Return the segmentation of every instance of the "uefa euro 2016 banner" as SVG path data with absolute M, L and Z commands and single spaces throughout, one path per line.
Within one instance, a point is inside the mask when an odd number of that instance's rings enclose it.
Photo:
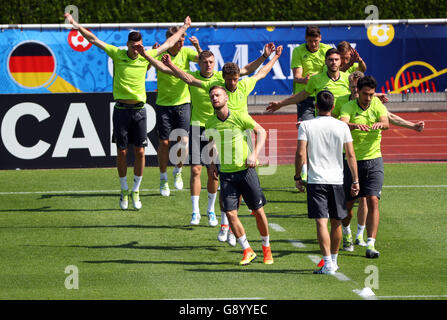
M 104 52 L 90 44 L 75 30 L 63 28 L 57 29 L 46 29 L 44 24 L 41 29 L 26 30 L 8 29 L 2 30 L 0 37 L 0 94 L 80 92 L 89 93 L 112 92 L 113 63 Z M 404 89 L 410 92 L 425 92 L 442 91 L 447 88 L 447 62 L 444 57 L 447 50 L 447 28 L 443 25 L 427 25 L 381 24 L 368 27 L 362 25 L 321 27 L 322 42 L 335 46 L 343 40 L 350 42 L 367 64 L 367 74 L 373 75 L 378 81 L 378 91 L 398 93 Z M 265 43 L 271 42 L 284 46 L 283 54 L 267 77 L 258 83 L 252 94 L 265 95 L 279 94 L 287 95 L 292 93 L 292 75 L 290 64 L 293 48 L 303 43 L 305 27 L 248 27 L 221 28 L 206 27 L 196 28 L 192 27 L 187 31 L 186 46 L 192 46 L 187 37 L 196 36 L 199 40 L 202 48 L 212 50 L 216 59 L 216 68 L 220 70 L 224 63 L 233 61 L 241 67 L 254 60 L 261 54 Z M 90 29 L 104 42 L 120 47 L 125 47 L 129 29 Z M 138 29 L 142 33 L 144 46 L 149 50 L 155 42 L 161 43 L 165 41 L 165 29 L 152 29 Z M 156 90 L 156 72 L 152 67 L 148 72 L 146 79 L 147 92 Z M 198 68 L 197 64 L 191 64 L 192 71 Z

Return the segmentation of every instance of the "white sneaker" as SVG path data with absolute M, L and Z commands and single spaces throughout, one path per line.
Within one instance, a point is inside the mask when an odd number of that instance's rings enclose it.
M 335 274 L 335 270 L 332 266 L 331 268 L 327 268 L 326 266 L 321 267 L 323 268 L 314 271 L 313 273 L 316 274 L 328 274 L 332 275 Z
M 227 241 L 229 232 L 229 228 L 227 227 L 221 227 L 217 237 L 218 241 L 223 242 Z
M 214 212 L 209 212 L 207 213 L 208 217 L 208 225 L 212 227 L 213 227 L 217 226 L 218 222 L 218 221 Z
M 167 180 L 160 180 L 160 194 L 163 196 L 169 196 L 170 194 L 170 189 Z
M 127 210 L 128 208 L 128 195 L 129 191 L 127 190 L 122 189 L 121 192 L 119 204 L 120 204 L 120 208 L 123 210 Z
M 173 173 L 174 179 L 174 185 L 176 189 L 181 190 L 183 189 L 183 181 L 181 172 L 180 172 L 176 174 Z
M 231 230 L 230 232 L 229 230 L 228 235 L 227 241 L 229 245 L 235 247 L 236 245 L 236 238 Z
M 192 217 L 190 223 L 190 225 L 199 225 L 201 217 L 200 213 L 192 213 Z
M 139 191 L 132 191 L 131 194 L 131 198 L 133 203 L 133 207 L 137 210 L 141 209 L 142 208 L 142 204 L 140 200 L 139 193 Z

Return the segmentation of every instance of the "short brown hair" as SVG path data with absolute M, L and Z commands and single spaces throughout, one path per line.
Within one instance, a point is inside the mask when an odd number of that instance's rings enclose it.
M 219 89 L 223 91 L 226 94 L 224 95 L 228 95 L 225 88 L 221 86 L 217 85 L 212 86 L 209 90 L 209 93 L 212 93 L 210 92 L 216 89 Z
M 337 46 L 337 50 L 342 54 L 344 54 L 350 51 L 352 48 L 349 42 L 345 41 L 341 41 Z
M 224 77 L 227 75 L 240 75 L 240 70 L 239 66 L 236 63 L 230 62 L 227 63 L 226 62 L 222 68 L 222 76 Z
M 308 37 L 317 37 L 321 36 L 321 33 L 319 27 L 315 25 L 311 25 L 306 28 L 305 36 Z
M 364 77 L 364 73 L 359 71 L 354 71 L 353 73 L 349 75 L 348 80 L 349 78 L 349 81 L 357 80 L 363 77 Z
M 128 41 L 131 41 L 136 42 L 142 40 L 142 37 L 140 32 L 136 31 L 131 31 L 128 35 Z
M 172 26 L 174 27 L 170 27 L 166 32 L 166 39 L 167 39 L 173 35 L 180 30 L 180 27 L 176 26 Z M 184 36 L 186 36 L 186 33 L 184 33 Z
M 213 55 L 212 51 L 208 50 L 204 50 L 199 54 L 198 59 L 199 61 L 203 61 L 202 60 L 210 57 L 214 57 L 214 53 Z
M 325 58 L 327 58 L 331 55 L 336 54 L 340 56 L 340 52 L 336 49 L 334 48 L 332 48 L 328 50 L 327 51 L 325 55 Z

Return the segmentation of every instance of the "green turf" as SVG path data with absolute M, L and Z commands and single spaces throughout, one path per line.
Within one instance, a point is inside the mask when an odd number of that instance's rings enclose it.
M 275 264 L 263 265 L 261 244 L 254 220 L 245 206 L 241 207 L 240 216 L 250 242 L 260 257 L 252 264 L 244 267 L 237 265 L 242 256 L 240 246 L 233 248 L 216 240 L 218 229 L 206 226 L 206 216 L 202 217 L 201 226 L 189 226 L 191 208 L 189 190 L 175 191 L 171 182 L 171 198 L 160 197 L 158 191 L 158 168 L 146 168 L 141 191 L 143 210 L 121 211 L 118 205 L 118 183 L 115 169 L 0 171 L 0 244 L 0 299 L 184 299 L 217 298 L 312 299 L 363 299 L 352 290 L 365 288 L 366 267 L 377 266 L 379 288 L 373 290 L 377 296 L 406 296 L 427 296 L 431 299 L 447 299 L 447 264 L 446 241 L 447 164 L 385 164 L 385 185 L 380 203 L 381 219 L 376 247 L 381 253 L 381 258 L 374 260 L 365 259 L 363 248 L 356 247 L 354 252 L 341 252 L 339 258 L 340 272 L 350 279 L 344 282 L 332 276 L 312 275 L 316 265 L 308 256 L 320 256 L 314 221 L 307 218 L 305 195 L 297 193 L 294 188 L 292 166 L 279 166 L 274 176 L 259 176 L 268 202 L 265 208 L 269 220 L 286 230 L 282 232 L 271 229 L 271 243 Z M 65 272 L 65 267 L 75 265 L 79 272 L 79 289 L 66 290 L 65 281 L 70 274 Z M 202 214 L 206 211 L 206 191 L 202 190 L 200 203 Z M 296 248 L 289 240 L 299 240 L 306 247 Z M 188 167 L 184 173 L 185 186 L 189 185 Z M 356 219 L 352 219 L 352 230 L 356 232 Z M 422 187 L 428 185 L 441 185 L 437 187 Z M 23 194 L 17 192 L 37 192 Z

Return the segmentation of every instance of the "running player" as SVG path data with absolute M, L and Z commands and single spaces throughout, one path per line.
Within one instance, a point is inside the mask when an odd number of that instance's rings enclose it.
M 267 218 L 263 208 L 267 202 L 260 186 L 259 180 L 255 169 L 259 153 L 264 145 L 266 137 L 266 131 L 249 116 L 247 112 L 241 112 L 230 110 L 227 103 L 229 99 L 225 88 L 220 86 L 214 86 L 210 88 L 211 101 L 216 113 L 207 121 L 205 135 L 212 141 L 217 150 L 220 166 L 219 173 L 213 162 L 211 166 L 215 177 L 220 176 L 221 192 L 222 203 L 232 229 L 243 250 L 243 257 L 239 265 L 248 265 L 256 258 L 256 254 L 251 247 L 247 239 L 244 228 L 238 217 L 238 209 L 241 195 L 248 207 L 253 210 L 261 237 L 265 264 L 273 264 L 273 258 L 271 252 Z M 257 138 L 253 151 L 249 154 L 249 148 L 245 138 L 247 130 L 253 130 Z M 227 154 L 229 149 L 232 154 Z
M 120 207 L 124 210 L 128 208 L 129 192 L 127 182 L 127 159 L 128 145 L 133 144 L 135 153 L 134 176 L 134 184 L 130 195 L 135 209 L 141 209 L 142 205 L 139 196 L 139 188 L 142 180 L 145 163 L 145 154 L 144 149 L 147 144 L 146 111 L 144 107 L 146 100 L 146 92 L 145 83 L 146 75 L 149 65 L 148 61 L 139 55 L 137 48 L 142 47 L 142 37 L 139 32 L 133 31 L 128 34 L 127 50 L 123 50 L 99 40 L 94 34 L 77 23 L 70 14 L 66 13 L 65 17 L 88 41 L 104 51 L 114 62 L 113 95 L 116 102 L 113 113 L 113 141 L 117 146 L 117 157 L 116 161 L 121 188 Z M 187 17 L 183 25 L 164 43 L 156 49 L 151 50 L 146 53 L 154 57 L 174 46 L 191 24 L 191 19 Z
M 318 26 L 307 26 L 305 33 L 305 43 L 302 44 L 294 48 L 292 52 L 291 67 L 294 79 L 293 82 L 293 93 L 296 94 L 303 90 L 311 77 L 322 72 L 325 65 L 325 54 L 332 46 L 322 43 L 321 42 L 322 36 Z M 311 95 L 297 104 L 297 113 L 298 121 L 302 121 L 311 119 L 315 117 L 314 112 L 314 104 L 315 96 Z

